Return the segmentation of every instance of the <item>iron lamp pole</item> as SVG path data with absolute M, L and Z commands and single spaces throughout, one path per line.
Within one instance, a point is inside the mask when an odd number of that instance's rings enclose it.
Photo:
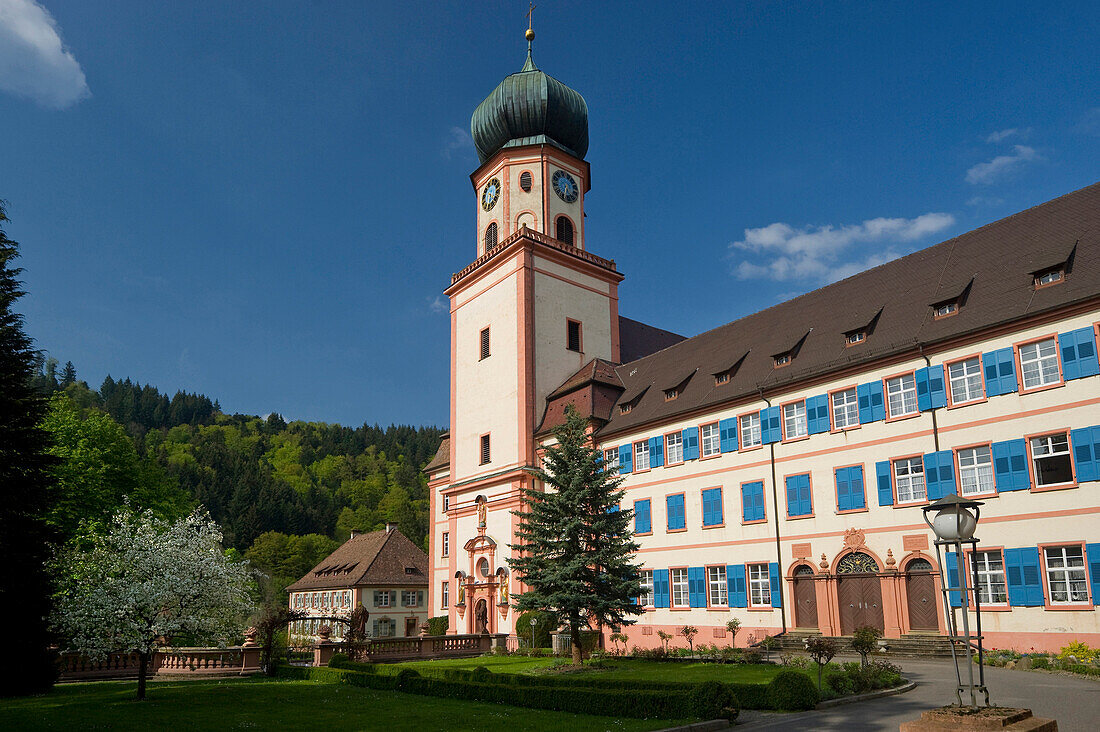
M 956 693 L 958 704 L 962 707 L 964 693 L 968 695 L 971 708 L 978 707 L 978 693 L 982 694 L 985 706 L 989 706 L 989 694 L 984 682 L 984 659 L 979 596 L 976 566 L 964 552 L 963 545 L 969 545 L 971 554 L 975 551 L 978 540 L 974 536 L 982 502 L 962 498 L 956 495 L 949 495 L 923 507 L 924 520 L 936 536 L 935 543 L 941 583 L 941 592 L 957 680 Z M 950 589 L 945 573 L 941 547 L 953 547 L 957 555 L 959 584 L 957 591 Z M 960 636 L 950 600 L 950 593 L 954 591 L 960 592 L 962 631 Z M 967 668 L 967 683 L 963 683 L 957 644 L 962 644 L 965 649 L 965 660 Z M 971 635 L 968 614 L 971 597 L 974 605 L 976 635 Z M 973 656 L 975 640 L 977 649 L 978 680 L 975 684 Z M 973 576 L 968 580 L 967 564 L 972 568 Z
M 535 629 L 538 622 L 537 618 L 534 616 L 532 616 L 529 621 L 531 628 L 532 639 L 531 644 L 532 653 L 535 646 Z

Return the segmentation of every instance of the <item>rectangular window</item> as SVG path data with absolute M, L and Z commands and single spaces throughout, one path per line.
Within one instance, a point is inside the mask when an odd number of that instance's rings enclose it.
M 441 585 L 441 608 L 449 608 L 449 582 L 445 581 Z
M 672 607 L 689 607 L 689 595 L 688 572 L 686 568 L 679 569 L 670 569 L 670 577 L 672 592 Z
M 655 607 L 655 600 L 653 574 L 653 570 L 642 570 L 640 583 L 643 593 L 638 600 L 638 604 L 645 607 Z
M 702 457 L 709 457 L 720 453 L 720 442 L 719 427 L 718 423 L 711 423 L 700 427 L 700 440 Z
M 743 522 L 763 521 L 766 517 L 766 513 L 764 500 L 763 481 L 756 481 L 741 484 L 742 494 L 743 516 Z
M 838 430 L 859 426 L 859 409 L 857 391 L 856 387 L 842 391 L 834 392 L 831 396 L 834 428 Z
M 762 444 L 761 433 L 761 420 L 759 411 L 754 413 L 740 416 L 740 433 L 741 443 L 740 447 L 743 449 L 760 446 Z
M 486 327 L 480 331 L 480 359 L 483 360 L 490 356 L 490 328 Z
M 374 603 L 376 607 L 390 607 L 391 603 L 391 595 L 389 591 L 374 591 Z
M 923 501 L 927 498 L 924 473 L 923 458 L 919 457 L 905 458 L 893 461 L 894 478 L 899 503 Z
M 480 441 L 480 465 L 489 464 L 491 456 L 490 441 L 490 435 L 486 434 L 481 436 Z
M 788 440 L 807 436 L 808 432 L 805 401 L 801 401 L 783 406 L 784 438 Z
M 716 386 L 725 384 L 730 382 L 731 376 L 730 371 L 726 371 L 715 375 L 715 384 Z
M 978 592 L 978 599 L 982 605 L 1007 603 L 1007 589 L 1003 558 L 1000 550 L 975 551 L 971 555 L 971 564 L 973 572 L 977 575 L 976 585 Z
M 1056 283 L 1062 281 L 1064 274 L 1062 269 L 1056 269 L 1040 273 L 1035 276 L 1034 283 L 1036 288 Z
M 914 373 L 901 376 L 886 380 L 889 410 L 889 414 L 891 418 L 904 416 L 918 412 L 916 386 Z
M 1059 383 L 1060 379 L 1056 339 L 1053 337 L 1018 347 L 1023 385 L 1023 389 L 1033 389 L 1053 384 Z
M 617 448 L 611 448 L 604 451 L 604 464 L 606 469 L 610 472 L 617 471 L 619 468 L 619 453 Z
M 959 404 L 980 399 L 984 397 L 982 372 L 979 357 L 974 357 L 948 364 L 948 375 L 950 387 L 951 404 Z
M 768 564 L 749 564 L 748 568 L 750 591 L 750 605 L 758 607 L 771 605 L 771 590 Z
M 582 326 L 580 322 L 571 319 L 567 321 L 567 349 L 571 351 L 582 352 Z
M 634 504 L 635 534 L 646 534 L 651 533 L 652 529 L 651 522 L 651 499 L 636 500 Z
M 1044 547 L 1049 595 L 1051 604 L 1082 604 L 1088 602 L 1088 591 L 1083 552 L 1081 546 L 1066 546 L 1062 547 Z
M 419 605 L 418 598 L 418 591 L 414 590 L 406 590 L 402 592 L 402 607 L 416 607 Z
M 682 432 L 678 431 L 665 435 L 666 455 L 666 465 L 683 462 L 683 445 Z
M 812 487 L 809 473 L 786 476 L 785 482 L 787 497 L 787 508 L 789 517 L 809 516 L 813 514 Z
M 727 568 L 724 566 L 707 567 L 708 595 L 708 599 L 710 607 L 723 607 L 728 606 L 728 599 Z
M 446 557 L 449 556 L 449 532 L 443 532 L 442 537 L 442 556 Z
M 934 318 L 940 318 L 955 314 L 958 310 L 958 303 L 954 301 L 943 303 L 934 307 Z
M 449 509 L 450 497 L 445 494 L 442 498 L 442 509 L 445 514 Z
M 721 488 L 704 489 L 701 494 L 702 502 L 703 522 L 703 526 L 716 526 L 724 523 L 724 514 Z
M 684 494 L 683 493 L 666 496 L 667 530 L 681 530 L 686 528 L 686 519 Z
M 782 354 L 774 357 L 774 364 L 775 368 L 777 368 L 788 365 L 791 361 L 791 356 L 788 352 L 787 354 Z
M 963 449 L 957 451 L 960 481 L 960 493 L 964 496 L 975 495 L 995 492 L 995 487 L 991 451 L 989 446 Z
M 1068 484 L 1073 482 L 1072 463 L 1067 434 L 1063 432 L 1037 437 L 1033 437 L 1029 439 L 1037 487 Z
M 648 441 L 634 442 L 634 471 L 646 470 L 650 468 L 650 444 Z

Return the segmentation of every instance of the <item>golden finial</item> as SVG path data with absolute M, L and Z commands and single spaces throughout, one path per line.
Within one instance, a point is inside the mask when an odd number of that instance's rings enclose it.
M 526 16 L 528 20 L 528 27 L 525 33 L 525 37 L 529 43 L 534 40 L 535 34 L 532 27 L 533 12 L 536 7 L 533 2 L 529 4 L 529 10 Z

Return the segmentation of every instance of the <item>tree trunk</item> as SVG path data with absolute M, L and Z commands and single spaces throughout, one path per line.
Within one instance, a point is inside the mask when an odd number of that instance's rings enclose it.
M 578 617 L 575 616 L 570 618 L 570 624 L 572 659 L 573 666 L 582 666 L 582 643 L 581 634 Z
M 143 650 L 139 652 L 139 668 L 137 694 L 138 701 L 146 699 L 146 684 L 149 662 L 149 653 Z

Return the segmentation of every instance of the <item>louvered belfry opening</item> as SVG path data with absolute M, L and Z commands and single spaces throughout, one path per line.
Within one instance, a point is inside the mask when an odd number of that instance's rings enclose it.
M 490 349 L 490 329 L 487 327 L 480 331 L 480 359 L 483 360 L 489 357 L 491 352 Z
M 556 218 L 555 227 L 555 238 L 560 241 L 571 246 L 574 244 L 574 232 L 572 223 L 566 216 L 560 216 Z
M 525 192 L 530 192 L 533 185 L 532 173 L 528 171 L 523 171 L 520 176 L 519 181 L 520 188 Z
M 498 240 L 498 228 L 496 222 L 491 222 L 485 230 L 484 239 L 484 248 L 486 252 L 495 247 L 496 247 Z

